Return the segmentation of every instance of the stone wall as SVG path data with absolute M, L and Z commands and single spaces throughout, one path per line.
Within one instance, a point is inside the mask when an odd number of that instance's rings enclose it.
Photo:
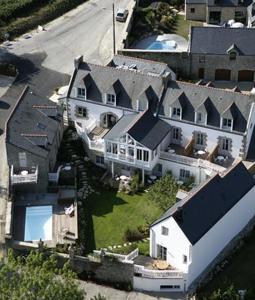
M 255 71 L 255 61 L 254 56 L 241 56 L 237 55 L 235 60 L 230 60 L 229 55 L 207 55 L 191 54 L 191 78 L 198 78 L 198 72 L 199 68 L 204 68 L 204 79 L 207 80 L 211 80 L 211 81 L 215 80 L 215 69 L 226 69 L 231 70 L 231 81 L 238 81 L 238 71 L 243 70 L 251 70 Z
M 202 21 L 205 22 L 206 20 L 206 5 L 204 4 L 185 4 L 185 19 L 188 20 Z

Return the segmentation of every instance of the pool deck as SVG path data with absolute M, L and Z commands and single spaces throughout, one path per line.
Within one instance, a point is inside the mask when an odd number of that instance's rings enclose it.
M 65 208 L 71 205 L 58 204 L 58 194 L 49 194 L 35 195 L 29 194 L 16 199 L 14 205 L 14 210 L 13 235 L 13 239 L 19 241 L 24 241 L 25 227 L 26 211 L 26 207 L 35 206 L 44 206 L 49 205 L 53 207 L 52 224 L 52 241 L 45 241 L 45 244 L 49 247 L 54 247 L 58 244 L 73 244 L 78 237 L 78 215 L 77 204 L 74 200 L 74 212 L 71 216 L 65 214 Z
M 166 34 L 162 35 L 152 35 L 145 38 L 141 40 L 134 44 L 131 48 L 143 50 L 145 50 L 149 52 L 151 51 L 156 52 L 154 51 L 165 52 L 180 52 L 187 51 L 188 47 L 188 41 L 183 37 L 179 35 L 173 34 Z M 173 40 L 177 43 L 177 47 L 176 48 L 168 49 L 160 49 L 162 50 L 157 49 L 151 50 L 153 49 L 148 49 L 151 45 L 152 44 L 156 42 L 168 41 L 172 41 Z

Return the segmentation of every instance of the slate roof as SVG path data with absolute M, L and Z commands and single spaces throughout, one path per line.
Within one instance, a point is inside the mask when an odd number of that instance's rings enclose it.
M 47 157 L 51 145 L 59 129 L 59 123 L 62 117 L 62 112 L 60 108 L 56 106 L 53 102 L 39 96 L 27 87 L 26 88 L 21 95 L 9 119 L 6 124 L 7 127 L 6 142 L 39 156 L 43 157 Z M 48 149 L 39 146 L 39 145 L 43 146 L 46 140 Z M 55 115 L 54 117 L 53 110 L 55 110 Z
M 139 115 L 137 114 L 126 114 L 128 115 L 123 115 L 117 123 L 108 131 L 104 137 L 105 140 L 117 140 L 124 134 L 128 131 L 128 129 L 135 119 L 137 119 Z
M 145 90 L 151 86 L 153 93 L 153 102 L 152 106 L 155 111 L 159 101 L 159 96 L 161 92 L 162 88 L 162 78 L 157 76 L 148 75 L 128 70 L 118 69 L 110 67 L 91 64 L 86 63 L 82 61 L 79 66 L 77 73 L 73 81 L 72 86 L 76 87 L 83 83 L 83 79 L 89 73 L 91 77 L 91 84 L 87 91 L 87 98 L 97 102 L 103 102 L 104 96 L 108 91 L 112 89 L 113 84 L 118 80 L 118 87 L 117 106 L 136 110 L 137 106 L 137 101 L 141 92 Z
M 255 56 L 255 36 L 253 28 L 233 28 L 211 27 L 191 27 L 190 48 L 190 52 L 193 54 L 206 54 L 223 55 L 227 55 L 227 50 L 234 44 L 239 49 L 240 55 Z
M 166 63 L 159 62 L 138 58 L 120 55 L 115 55 L 109 64 L 109 66 L 114 67 L 127 66 L 125 67 L 133 66 L 135 70 L 137 70 L 141 71 L 145 74 L 163 75 L 164 74 L 168 72 L 170 72 L 171 73 L 173 77 L 176 77 L 174 73 Z
M 177 81 L 172 81 L 168 83 L 168 88 L 164 97 L 162 105 L 159 111 L 159 115 L 166 117 L 169 117 L 170 107 L 173 107 L 176 100 L 181 94 L 183 99 L 186 99 L 186 103 L 183 110 L 182 120 L 192 122 L 194 122 L 194 112 L 200 110 L 202 103 L 206 104 L 206 109 L 208 113 L 207 124 L 209 126 L 220 128 L 220 119 L 224 112 L 234 103 L 235 105 L 235 117 L 233 130 L 239 132 L 244 132 L 246 129 L 247 121 L 249 117 L 250 110 L 253 100 L 250 96 L 231 91 L 199 85 Z M 186 97 L 183 97 L 184 93 Z
M 128 70 L 118 69 L 112 67 L 89 64 L 82 62 L 75 71 L 70 84 L 69 91 L 74 87 L 80 86 L 84 85 L 84 78 L 89 77 L 89 86 L 87 89 L 87 98 L 91 101 L 98 102 L 104 104 L 104 94 L 110 91 L 116 94 L 117 103 L 117 107 L 129 109 L 134 111 L 147 109 L 149 107 L 153 113 L 157 113 L 163 117 L 170 118 L 170 107 L 174 107 L 174 102 L 179 104 L 182 108 L 182 121 L 194 122 L 195 115 L 195 111 L 207 111 L 207 127 L 220 128 L 220 120 L 224 111 L 225 112 L 234 102 L 235 106 L 235 118 L 233 124 L 233 131 L 242 133 L 245 132 L 250 110 L 251 104 L 253 102 L 252 97 L 237 92 L 201 85 L 170 80 L 159 76 L 152 76 Z
M 121 118 L 117 123 L 104 137 L 104 139 L 109 140 L 115 140 L 122 136 L 123 134 L 128 133 L 132 137 L 138 142 L 143 145 L 149 149 L 154 150 L 158 146 L 168 133 L 171 129 L 171 126 L 166 122 L 154 116 L 150 110 L 147 110 L 139 114 L 126 115 Z
M 241 200 L 243 196 L 253 188 L 255 182 L 251 175 L 241 161 L 226 173 L 224 177 L 220 177 L 218 174 L 205 183 L 205 184 L 192 195 L 185 199 L 180 201 L 167 211 L 165 213 L 162 217 L 152 224 L 152 226 L 170 217 L 173 217 L 190 242 L 194 245 L 230 210 Z M 226 226 L 231 226 L 231 224 L 226 224 Z

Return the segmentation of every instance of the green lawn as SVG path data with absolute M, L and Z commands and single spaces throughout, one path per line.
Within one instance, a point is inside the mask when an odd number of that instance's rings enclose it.
M 177 19 L 174 29 L 172 33 L 174 33 L 182 36 L 188 39 L 189 31 L 191 26 L 203 26 L 203 24 L 202 22 L 194 21 L 185 20 L 183 15 L 179 15 L 178 14 Z
M 251 288 L 255 286 L 255 270 L 254 265 L 255 267 L 255 230 L 253 230 L 249 238 L 245 239 L 245 243 L 242 247 L 238 252 L 234 254 L 230 260 L 230 263 L 224 268 L 222 272 L 218 273 L 213 280 L 206 285 L 203 289 L 200 294 L 205 294 L 210 293 L 214 290 L 219 288 L 223 288 L 232 282 L 237 290 L 242 289 L 247 289 Z
M 145 226 L 147 218 L 151 222 L 161 215 L 162 211 L 153 203 L 149 202 L 146 198 L 146 193 L 142 193 L 134 195 L 129 195 L 112 190 L 107 190 L 101 189 L 100 194 L 95 194 L 91 195 L 85 207 L 86 211 L 87 226 L 86 235 L 87 235 L 86 239 L 87 251 L 92 249 L 122 244 L 125 242 L 123 238 L 125 230 L 129 228 L 131 229 L 135 229 L 139 226 Z

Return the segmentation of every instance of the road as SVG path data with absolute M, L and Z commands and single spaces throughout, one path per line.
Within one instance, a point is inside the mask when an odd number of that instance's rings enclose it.
M 19 38 L 8 47 L 9 52 L 19 56 L 26 53 L 45 52 L 47 56 L 43 63 L 44 67 L 64 73 L 71 74 L 73 70 L 73 60 L 77 55 L 84 54 L 84 59 L 92 63 L 100 64 L 108 62 L 111 57 L 113 52 L 112 31 L 112 3 L 115 2 L 115 8 L 122 7 L 127 8 L 131 0 L 92 0 L 87 2 L 59 18 L 53 21 L 45 26 L 46 31 L 37 32 L 35 31 L 31 33 L 32 38 L 26 39 L 23 37 Z M 116 40 L 120 41 L 124 25 L 124 23 L 116 22 Z

